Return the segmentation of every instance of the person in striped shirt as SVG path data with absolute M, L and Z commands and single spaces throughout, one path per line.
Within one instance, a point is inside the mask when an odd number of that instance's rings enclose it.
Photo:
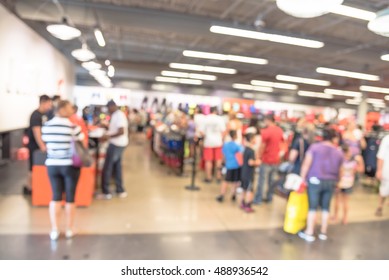
M 80 127 L 73 125 L 69 118 L 73 113 L 73 109 L 72 105 L 69 101 L 61 100 L 58 105 L 55 117 L 46 123 L 42 128 L 42 139 L 45 143 L 47 148 L 47 158 L 45 163 L 47 167 L 53 196 L 49 206 L 49 211 L 52 229 L 50 234 L 50 238 L 55 241 L 59 238 L 60 233 L 58 227 L 58 223 L 61 210 L 61 202 L 65 192 L 66 202 L 65 208 L 66 216 L 66 230 L 65 234 L 66 238 L 72 238 L 74 234 L 73 227 L 75 212 L 74 198 L 75 198 L 76 187 L 80 174 L 80 169 L 73 167 L 71 145 L 72 139 L 81 141 L 85 138 Z

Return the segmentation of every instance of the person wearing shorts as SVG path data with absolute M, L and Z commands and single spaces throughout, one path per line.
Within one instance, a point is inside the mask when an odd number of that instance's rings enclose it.
M 383 138 L 383 139 L 380 145 L 379 150 L 377 156 L 377 170 L 376 175 L 377 179 L 381 181 L 379 190 L 380 196 L 379 205 L 376 211 L 376 216 L 383 216 L 383 208 L 386 198 L 389 197 L 389 134 Z
M 232 200 L 234 201 L 236 198 L 236 190 L 241 180 L 241 164 L 240 160 L 242 151 L 242 146 L 236 143 L 237 135 L 236 131 L 230 131 L 229 134 L 231 138 L 231 141 L 224 143 L 222 150 L 225 161 L 225 166 L 227 170 L 225 177 L 222 183 L 221 188 L 220 195 L 215 199 L 219 202 L 223 202 L 227 191 L 228 185 L 231 185 Z
M 339 141 L 339 134 L 333 129 L 328 129 L 328 128 L 323 131 L 323 141 L 315 144 L 311 145 L 306 154 L 301 170 L 301 178 L 308 183 L 308 191 L 309 211 L 307 219 L 307 226 L 305 230 L 298 233 L 299 237 L 309 242 L 313 242 L 316 239 L 314 235 L 315 225 L 318 207 L 321 208 L 322 215 L 321 231 L 318 236 L 322 241 L 327 240 L 327 234 L 330 204 L 331 199 L 340 175 L 340 172 L 344 159 L 343 153 L 337 148 Z
M 215 161 L 216 177 L 219 182 L 221 179 L 222 155 L 223 137 L 226 130 L 226 125 L 222 118 L 217 113 L 217 108 L 212 106 L 211 110 L 211 114 L 204 117 L 199 128 L 199 130 L 204 139 L 203 145 L 204 145 L 203 153 L 203 157 L 205 162 L 205 167 L 206 177 L 204 181 L 207 183 L 212 183 L 212 174 L 213 164 Z
M 346 225 L 348 221 L 349 203 L 349 195 L 352 193 L 356 178 L 357 172 L 362 173 L 364 170 L 364 165 L 362 157 L 359 155 L 354 156 L 352 150 L 348 145 L 343 145 L 342 150 L 344 154 L 344 161 L 341 169 L 340 180 L 337 187 L 335 195 L 335 208 L 334 215 L 331 219 L 336 222 L 338 220 L 338 216 L 339 208 L 342 207 L 343 213 L 342 223 Z
M 42 128 L 42 139 L 45 143 L 47 148 L 47 158 L 45 163 L 47 167 L 52 190 L 52 199 L 49 206 L 49 210 L 51 225 L 50 239 L 56 241 L 60 235 L 59 229 L 63 195 L 65 192 L 65 197 L 66 229 L 65 234 L 66 238 L 72 238 L 74 234 L 73 228 L 75 212 L 75 198 L 76 188 L 80 174 L 80 168 L 73 167 L 72 152 L 72 140 L 83 141 L 84 137 L 81 127 L 73 125 L 69 118 L 75 112 L 72 105 L 69 101 L 61 100 L 58 105 L 55 117 L 46 123 Z
M 246 144 L 243 155 L 243 162 L 241 176 L 241 186 L 242 192 L 240 208 L 249 214 L 255 211 L 252 209 L 253 191 L 254 175 L 255 171 L 255 167 L 260 165 L 260 160 L 256 159 L 255 152 L 256 139 L 255 134 L 249 133 L 245 135 Z

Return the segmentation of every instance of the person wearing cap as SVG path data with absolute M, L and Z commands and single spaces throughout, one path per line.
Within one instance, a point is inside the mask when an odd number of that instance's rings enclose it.
M 101 198 L 106 199 L 111 199 L 112 195 L 109 189 L 110 180 L 113 174 L 115 180 L 117 197 L 126 198 L 127 194 L 123 186 L 122 169 L 122 156 L 125 149 L 129 142 L 128 135 L 128 121 L 125 115 L 118 107 L 115 102 L 111 100 L 107 105 L 111 117 L 107 133 L 100 139 L 103 141 L 109 141 L 109 145 L 107 151 L 102 173 L 102 189 L 103 193 Z

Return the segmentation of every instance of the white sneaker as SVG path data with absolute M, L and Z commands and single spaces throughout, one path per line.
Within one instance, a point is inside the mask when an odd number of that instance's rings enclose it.
M 57 241 L 60 235 L 59 231 L 57 230 L 52 230 L 50 233 L 50 239 L 53 241 Z
M 122 193 L 118 193 L 118 197 L 123 199 L 128 197 L 128 196 L 127 192 L 120 192 Z
M 314 242 L 316 238 L 312 235 L 309 235 L 304 232 L 305 231 L 300 231 L 298 234 L 298 236 L 302 239 L 303 239 L 308 242 Z
M 323 241 L 324 241 L 328 240 L 328 236 L 326 234 L 320 233 L 318 236 L 319 239 Z
M 69 239 L 73 238 L 75 234 L 72 230 L 68 229 L 67 231 L 66 229 L 65 236 L 68 240 Z
M 111 200 L 113 198 L 112 194 L 106 194 L 100 193 L 102 194 L 97 194 L 96 197 L 97 200 Z

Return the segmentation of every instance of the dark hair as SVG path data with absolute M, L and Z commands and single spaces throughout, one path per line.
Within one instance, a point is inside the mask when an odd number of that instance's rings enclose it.
M 77 112 L 78 112 L 78 106 L 77 105 L 73 105 L 73 109 Z
M 230 130 L 229 133 L 230 136 L 233 140 L 237 138 L 237 131 L 235 130 Z
M 70 101 L 66 100 L 60 100 L 56 109 L 56 113 L 57 112 L 62 109 L 69 105 L 71 105 Z
M 275 119 L 274 114 L 269 114 L 265 116 L 265 120 L 272 121 L 270 122 L 275 122 Z
M 41 95 L 39 98 L 39 103 L 41 104 L 52 100 L 51 99 L 48 95 Z
M 325 128 L 323 131 L 323 140 L 326 141 L 332 141 L 334 138 L 339 137 L 339 136 L 335 129 L 331 128 Z
M 344 143 L 341 147 L 341 148 L 344 153 L 348 153 L 350 149 L 349 145 L 345 144 Z
M 258 119 L 254 118 L 251 118 L 249 122 L 249 127 L 256 127 L 257 129 L 258 125 Z
M 52 97 L 52 101 L 54 101 L 61 100 L 61 96 L 59 95 L 55 95 Z
M 247 142 L 251 142 L 251 141 L 254 137 L 255 135 L 253 133 L 249 133 L 245 135 L 245 138 Z
M 210 111 L 213 115 L 213 113 L 217 113 L 218 111 L 217 107 L 216 106 L 212 106 L 210 109 Z
M 109 102 L 108 100 L 107 107 L 113 106 L 117 106 L 115 102 L 113 100 L 110 100 Z

